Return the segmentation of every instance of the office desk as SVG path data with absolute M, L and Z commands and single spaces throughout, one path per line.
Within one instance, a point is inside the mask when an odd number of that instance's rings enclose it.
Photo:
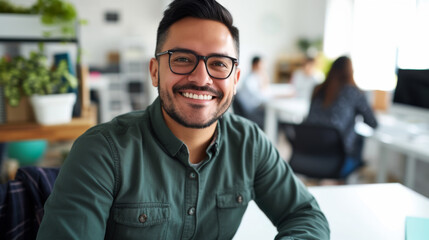
M 401 240 L 405 239 L 405 220 L 406 216 L 424 217 L 429 218 L 429 199 L 397 183 L 391 183 L 389 184 L 378 184 L 356 185 L 334 186 L 309 187 L 309 191 L 314 195 L 327 218 L 330 225 L 331 233 L 331 240 Z M 254 202 L 250 202 L 234 240 L 255 239 L 273 239 L 277 233 L 276 229 L 260 210 Z
M 277 141 L 278 127 L 278 121 L 280 120 L 284 122 L 295 123 L 297 124 L 302 122 L 307 115 L 309 110 L 309 100 L 298 98 L 275 98 L 269 100 L 265 105 L 266 109 L 264 126 L 264 130 L 269 139 L 274 143 L 278 142 Z
M 266 95 L 271 97 L 265 103 L 266 110 L 264 122 L 264 131 L 270 140 L 274 143 L 278 140 L 276 139 L 278 131 L 278 119 L 287 122 L 298 123 L 302 121 L 308 115 L 309 102 L 308 100 L 292 97 L 295 91 L 294 86 L 290 84 L 270 84 L 265 94 Z
M 379 147 L 378 157 L 379 163 L 377 175 L 377 182 L 387 182 L 387 165 L 389 160 L 386 156 L 386 151 L 392 151 L 401 153 L 406 156 L 405 162 L 406 166 L 404 178 L 404 184 L 410 188 L 414 188 L 414 177 L 416 170 L 416 161 L 419 160 L 424 161 L 429 163 L 429 113 L 423 113 L 428 115 L 426 116 L 422 116 L 415 112 L 407 108 L 404 113 L 404 109 L 400 109 L 400 113 L 395 112 L 390 114 L 378 114 L 377 117 L 380 123 L 379 127 L 370 138 L 375 139 Z

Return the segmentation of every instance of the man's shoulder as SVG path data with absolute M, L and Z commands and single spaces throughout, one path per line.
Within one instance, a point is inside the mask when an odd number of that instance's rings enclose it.
M 83 137 L 87 136 L 100 134 L 102 135 L 119 136 L 130 132 L 135 133 L 136 131 L 140 132 L 145 124 L 144 123 L 148 121 L 147 112 L 143 110 L 144 111 L 135 111 L 123 114 L 116 117 L 111 120 L 111 121 L 99 124 L 93 127 L 88 130 L 82 135 Z
M 256 123 L 236 114 L 230 112 L 226 112 L 223 116 L 221 120 L 221 125 L 225 130 L 227 132 L 230 134 L 234 133 L 239 135 L 243 135 L 250 134 L 257 135 L 262 134 L 262 130 L 260 129 Z

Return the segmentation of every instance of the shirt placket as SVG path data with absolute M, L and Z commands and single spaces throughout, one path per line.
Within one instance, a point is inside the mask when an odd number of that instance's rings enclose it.
M 195 234 L 197 222 L 197 215 L 198 187 L 198 183 L 199 177 L 197 171 L 191 167 L 187 167 L 185 173 L 186 174 L 185 179 L 185 196 L 184 226 L 183 230 L 182 239 L 191 239 Z M 188 154 L 186 148 L 182 148 L 181 157 L 186 157 L 188 160 Z

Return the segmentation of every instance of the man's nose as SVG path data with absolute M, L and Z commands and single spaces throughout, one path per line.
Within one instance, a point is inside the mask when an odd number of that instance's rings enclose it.
M 212 82 L 212 80 L 207 71 L 205 63 L 203 59 L 200 59 L 197 66 L 194 71 L 190 74 L 188 78 L 189 80 L 197 83 L 197 84 L 202 86 L 207 84 L 207 83 L 211 84 Z

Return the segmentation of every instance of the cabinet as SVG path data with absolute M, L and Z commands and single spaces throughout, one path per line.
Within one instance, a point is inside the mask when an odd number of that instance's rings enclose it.
M 103 74 L 91 74 L 91 77 L 89 79 L 89 86 L 92 92 L 94 92 L 97 99 L 98 99 L 99 117 L 99 122 L 102 123 L 110 121 L 113 118 L 117 116 L 132 111 L 129 95 L 127 91 L 127 84 L 121 80 L 120 74 L 116 73 L 105 73 Z
M 295 56 L 297 57 L 285 57 L 279 58 L 276 64 L 275 71 L 275 82 L 278 83 L 290 83 L 293 72 L 303 66 L 305 59 L 306 58 L 299 56 Z
M 0 124 L 0 142 L 4 142 L 20 140 L 40 139 L 55 140 L 73 140 L 90 127 L 96 124 L 96 118 L 94 108 L 89 105 L 89 91 L 87 85 L 87 72 L 83 66 L 76 65 L 76 73 L 79 83 L 77 102 L 80 114 L 73 118 L 72 123 L 53 126 L 41 126 L 34 122 L 14 123 L 8 123 Z M 54 35 L 48 38 L 43 36 L 43 32 L 46 31 L 46 27 L 41 25 L 38 16 L 7 14 L 0 14 L 0 45 L 6 46 L 9 45 L 18 46 L 23 43 L 42 43 L 49 44 L 72 43 L 76 45 L 76 49 L 79 50 L 79 44 L 78 37 L 65 38 Z M 79 33 L 76 30 L 76 35 Z
M 120 66 L 120 78 L 121 82 L 125 84 L 126 95 L 129 96 L 129 102 L 131 106 L 132 110 L 140 110 L 145 108 L 149 103 L 148 94 L 146 94 L 147 90 L 146 88 L 149 74 L 148 71 L 149 62 L 145 56 L 145 51 L 144 40 L 138 37 L 128 37 L 121 42 Z

